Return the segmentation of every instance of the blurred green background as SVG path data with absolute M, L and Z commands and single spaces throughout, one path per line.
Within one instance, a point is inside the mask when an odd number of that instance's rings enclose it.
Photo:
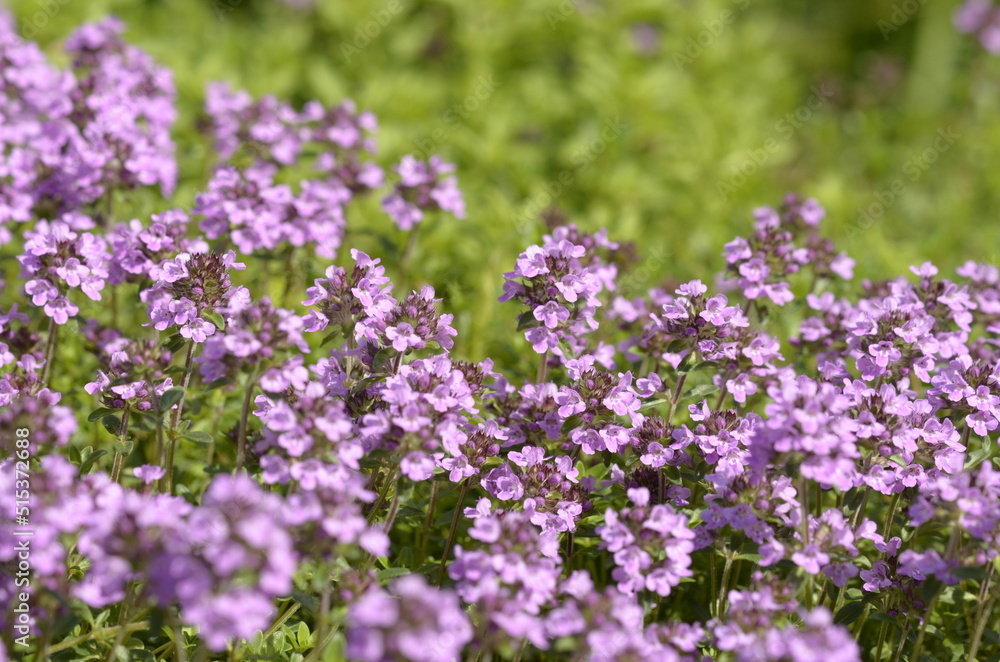
M 417 277 L 438 287 L 460 331 L 457 353 L 470 358 L 512 356 L 524 349 L 514 331 L 518 310 L 495 301 L 518 253 L 544 231 L 537 211 L 551 203 L 587 230 L 607 227 L 612 238 L 638 242 L 640 265 L 631 295 L 663 279 L 711 278 L 722 266 L 721 244 L 748 230 L 753 207 L 777 202 L 789 190 L 818 198 L 830 211 L 824 230 L 856 259 L 861 278 L 888 278 L 930 259 L 947 274 L 967 259 L 1000 262 L 997 221 L 1000 171 L 1000 63 L 951 26 L 957 2 L 909 0 L 824 2 L 817 0 L 552 0 L 322 1 L 305 9 L 265 0 L 183 0 L 132 2 L 101 0 L 20 0 L 8 4 L 56 61 L 61 41 L 80 23 L 114 13 L 128 24 L 126 37 L 174 70 L 181 115 L 175 131 L 182 171 L 179 205 L 186 206 L 206 180 L 211 146 L 196 127 L 208 81 L 228 80 L 256 95 L 271 93 L 300 105 L 312 97 L 333 105 L 348 96 L 379 117 L 379 162 L 388 167 L 402 155 L 428 147 L 454 163 L 470 211 L 467 221 L 437 218 L 421 229 Z M 369 232 L 400 238 L 374 202 L 352 211 L 347 242 L 391 258 Z M 153 199 L 133 201 L 138 217 L 165 203 Z M 545 191 L 562 175 L 568 181 L 550 201 Z M 876 214 L 865 219 L 858 210 L 873 205 Z M 887 201 L 893 182 L 905 190 Z

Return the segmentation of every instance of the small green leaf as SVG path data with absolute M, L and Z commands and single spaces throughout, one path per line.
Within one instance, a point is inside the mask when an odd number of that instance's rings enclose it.
M 676 368 L 676 372 L 681 375 L 685 375 L 689 372 L 694 361 L 695 355 L 695 351 L 691 351 L 683 357 Z
M 541 324 L 540 320 L 535 319 L 533 311 L 528 311 L 521 314 L 518 318 L 517 331 L 522 331 L 540 326 Z
M 698 399 L 710 394 L 718 391 L 719 387 L 712 384 L 703 384 L 694 387 L 687 391 L 683 396 L 684 399 Z
M 89 414 L 87 418 L 88 422 L 94 422 L 102 418 L 107 415 L 114 413 L 115 410 L 103 407 L 99 407 Z
M 396 350 L 390 347 L 386 347 L 377 352 L 373 360 L 373 371 L 380 371 L 390 360 L 394 359 L 397 354 Z
M 411 574 L 411 572 L 408 568 L 402 567 L 390 567 L 377 571 L 377 577 L 380 582 L 385 582 L 391 579 Z
M 134 449 L 134 443 L 131 439 L 126 441 L 117 441 L 114 445 L 114 450 L 118 453 L 126 457 L 131 454 Z
M 677 353 L 689 345 L 690 341 L 684 338 L 674 339 L 671 343 L 669 343 L 666 349 L 666 353 L 673 354 Z
M 904 458 L 899 454 L 894 454 L 890 456 L 889 455 L 888 460 L 904 468 L 908 466 L 908 465 Z
M 200 445 L 209 445 L 214 439 L 212 435 L 206 432 L 200 431 L 189 431 L 182 434 L 183 438 Z
M 101 421 L 106 430 L 113 435 L 118 436 L 121 426 L 121 420 L 116 415 L 105 415 Z
M 205 390 L 210 391 L 220 387 L 229 385 L 233 383 L 231 379 L 223 377 L 212 381 L 206 386 Z
M 838 611 L 834 618 L 834 623 L 841 625 L 848 625 L 858 620 L 864 611 L 866 605 L 860 602 L 852 602 L 845 605 Z
M 959 567 L 951 570 L 951 574 L 961 579 L 969 580 L 982 581 L 986 575 L 986 567 Z
M 168 411 L 182 399 L 184 395 L 184 390 L 180 388 L 173 388 L 168 390 L 159 397 L 159 410 L 162 412 Z
M 665 403 L 670 401 L 666 399 L 656 399 L 649 401 L 645 402 L 640 406 L 639 411 L 647 410 L 658 406 Z
M 296 631 L 296 640 L 300 649 L 304 649 L 312 645 L 313 636 L 305 622 L 300 622 Z
M 178 333 L 170 336 L 162 345 L 171 352 L 175 352 L 181 348 L 188 341 Z
M 226 326 L 225 321 L 221 314 L 210 310 L 202 311 L 201 316 L 214 324 L 218 330 L 225 330 Z
M 321 343 L 321 347 L 326 345 L 330 342 L 343 334 L 339 328 L 338 329 L 330 333 L 324 337 Z
M 108 454 L 107 450 L 102 449 L 90 453 L 87 457 L 81 464 L 79 468 L 79 476 L 84 476 L 100 457 Z

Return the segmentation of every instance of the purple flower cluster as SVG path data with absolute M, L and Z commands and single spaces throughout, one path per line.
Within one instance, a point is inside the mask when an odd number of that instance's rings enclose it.
M 245 287 L 232 285 L 229 271 L 245 269 L 245 264 L 237 262 L 233 251 L 224 254 L 210 253 L 179 253 L 175 257 L 164 260 L 150 270 L 150 276 L 155 282 L 154 286 L 141 292 L 141 300 L 146 303 L 149 320 L 144 326 L 152 326 L 160 332 L 176 325 L 180 335 L 197 343 L 203 343 L 216 332 L 222 315 L 241 310 L 250 303 L 250 295 Z M 213 315 L 219 319 L 212 320 Z
M 992 54 L 1000 54 L 1000 9 L 990 0 L 968 0 L 955 12 L 954 23 L 960 33 L 975 35 L 983 47 Z
M 0 18 L 0 59 L 3 65 L 0 111 L 6 128 L 0 137 L 0 151 L 4 156 L 0 179 L 0 245 L 10 241 L 9 221 L 26 222 L 34 216 L 54 219 L 103 200 L 110 201 L 113 191 L 158 185 L 164 195 L 170 195 L 176 183 L 176 164 L 170 130 L 176 116 L 172 75 L 141 50 L 125 43 L 120 36 L 123 26 L 116 18 L 82 26 L 64 42 L 71 64 L 67 72 L 48 65 L 36 44 L 19 39 L 8 14 Z
M 383 208 L 401 230 L 411 230 L 422 221 L 425 212 L 439 210 L 448 212 L 460 219 L 464 219 L 466 215 L 464 200 L 458 186 L 456 176 L 440 177 L 454 171 L 454 165 L 443 162 L 438 156 L 433 156 L 425 163 L 410 155 L 406 155 L 395 169 L 399 178 L 392 193 L 382 200 Z
M 604 515 L 604 523 L 597 530 L 605 548 L 612 553 L 616 567 L 612 574 L 620 591 L 629 594 L 646 589 L 661 596 L 668 596 L 683 578 L 692 576 L 690 554 L 694 548 L 694 531 L 689 528 L 687 518 L 664 504 L 650 505 L 650 494 L 648 488 L 641 487 L 628 490 L 628 497 L 633 505 L 618 512 L 609 509 Z
M 464 646 L 471 641 L 473 632 L 471 624 L 453 592 L 431 588 L 422 577 L 412 575 L 395 580 L 388 590 L 372 589 L 360 597 L 352 604 L 348 615 L 347 654 L 350 658 L 366 662 L 402 661 L 427 662 L 450 662 L 458 658 Z
M 754 211 L 755 233 L 748 238 L 738 237 L 724 247 L 728 270 L 734 273 L 735 284 L 747 299 L 754 300 L 765 297 L 778 306 L 783 306 L 794 299 L 786 277 L 808 267 L 819 277 L 829 278 L 833 275 L 846 279 L 852 279 L 854 261 L 842 253 L 835 253 L 832 241 L 821 237 L 815 230 L 825 215 L 825 211 L 814 198 L 801 201 L 789 194 L 779 210 L 765 206 Z
M 542 245 L 531 246 L 518 257 L 514 271 L 504 274 L 504 293 L 500 301 L 515 300 L 528 307 L 527 313 L 523 314 L 519 326 L 526 328 L 525 337 L 537 353 L 555 355 L 565 362 L 583 353 L 586 346 L 585 336 L 598 328 L 597 310 L 602 304 L 597 295 L 613 288 L 618 269 L 600 254 L 616 250 L 619 245 L 608 240 L 604 231 L 593 235 L 582 234 L 573 226 L 560 226 L 551 234 L 544 236 Z
M 276 166 L 260 162 L 243 171 L 230 166 L 222 166 L 216 170 L 206 192 L 199 194 L 192 212 L 204 218 L 199 226 L 209 240 L 228 239 L 242 255 L 274 250 L 283 244 L 299 247 L 309 244 L 314 245 L 317 256 L 332 259 L 336 254 L 344 233 L 344 207 L 352 198 L 352 192 L 336 180 L 306 180 L 301 183 L 301 191 L 297 196 L 288 185 L 275 183 Z
M 57 324 L 66 324 L 69 318 L 77 315 L 79 309 L 67 296 L 72 289 L 80 289 L 90 300 L 99 300 L 107 278 L 109 257 L 105 238 L 88 232 L 78 232 L 73 229 L 93 226 L 86 217 L 71 214 L 55 222 L 38 221 L 33 230 L 25 232 L 24 252 L 19 258 L 25 283 L 25 291 L 34 306 L 42 307 L 45 314 Z

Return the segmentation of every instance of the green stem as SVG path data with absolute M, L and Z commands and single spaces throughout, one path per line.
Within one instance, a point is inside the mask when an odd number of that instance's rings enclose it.
M 328 576 L 322 591 L 316 629 L 314 636 L 317 643 L 309 657 L 307 662 L 318 662 L 326 646 L 325 635 L 327 627 L 328 614 L 330 609 L 330 581 Z
M 251 376 L 247 382 L 246 389 L 242 405 L 237 438 L 237 451 L 236 458 L 235 473 L 239 473 L 243 468 L 245 462 L 249 412 L 253 397 L 253 392 L 256 385 L 256 376 Z
M 425 526 L 421 535 L 421 541 L 419 557 L 415 567 L 418 568 L 423 565 L 427 552 L 427 548 L 433 524 L 433 519 L 440 482 L 436 480 L 432 480 L 432 486 L 427 515 L 425 521 Z
M 408 278 L 410 269 L 410 263 L 417 243 L 418 229 L 420 225 L 419 223 L 410 229 L 401 257 L 400 264 L 400 270 L 402 278 L 404 281 Z
M 895 654 L 893 658 L 893 662 L 900 662 L 902 654 L 907 638 L 908 633 L 910 629 L 910 620 L 907 618 L 905 626 L 900 635 L 900 639 Z
M 680 398 L 680 394 L 686 380 L 687 376 L 686 374 L 680 376 L 673 392 L 672 392 L 668 416 L 666 420 L 668 424 L 672 424 L 674 415 Z
M 467 493 L 469 489 L 469 484 L 468 479 L 463 480 L 447 541 L 441 559 L 437 581 L 438 586 L 442 585 L 444 578 L 448 559 L 457 531 L 458 523 L 461 517 L 463 504 Z
M 395 487 L 392 502 L 390 506 L 389 512 L 383 525 L 383 532 L 388 534 L 391 529 L 399 509 L 400 503 L 400 481 L 398 478 L 395 482 Z
M 128 428 L 130 412 L 130 407 L 126 406 L 122 413 L 118 436 L 118 441 L 115 446 L 115 453 L 111 476 L 112 482 L 116 483 L 120 480 L 120 475 L 126 455 L 119 451 L 119 446 L 124 446 Z
M 377 518 L 382 506 L 383 505 L 388 494 L 388 490 L 395 480 L 395 474 L 394 470 L 391 474 L 386 476 L 384 484 L 379 492 L 377 500 L 373 505 L 368 517 L 368 522 L 370 526 Z
M 710 559 L 710 572 L 709 572 L 711 583 L 711 595 L 716 596 L 718 592 L 718 584 L 716 576 L 717 572 L 717 562 L 714 548 Z M 717 611 L 712 616 L 716 618 L 720 616 L 717 612 L 718 607 L 718 602 L 717 600 L 710 603 L 710 612 Z
M 53 363 L 58 332 L 58 326 L 54 319 L 50 319 L 46 346 L 44 358 L 44 363 L 40 380 L 41 384 L 48 386 L 51 376 Z
M 148 630 L 151 626 L 150 621 L 143 621 L 122 626 L 114 626 L 98 630 L 94 630 L 87 634 L 64 640 L 57 644 L 52 645 L 49 649 L 49 654 L 54 654 L 58 652 L 72 648 L 80 644 L 117 635 L 121 631 L 128 633 L 144 630 Z
M 117 634 L 106 658 L 105 662 L 112 662 L 117 658 L 116 649 L 123 643 L 128 632 L 123 627 L 127 618 L 134 596 L 135 582 L 130 582 L 126 590 L 126 595 L 119 612 L 118 623 L 119 627 L 122 627 Z
M 809 500 L 807 479 L 803 476 L 799 476 L 799 490 L 801 512 L 800 519 L 800 532 L 803 546 L 809 545 L 809 523 L 808 519 L 809 513 L 809 508 L 808 504 Z
M 301 608 L 301 604 L 297 602 L 293 602 L 291 606 L 282 613 L 261 636 L 261 643 L 265 642 L 293 615 Z
M 731 551 L 726 553 L 726 558 L 722 578 L 720 584 L 720 589 L 718 597 L 718 602 L 717 617 L 721 620 L 724 616 L 726 605 L 727 591 L 731 569 L 733 561 L 733 555 Z
M 968 662 L 976 662 L 976 656 L 979 652 L 979 645 L 983 639 L 983 633 L 986 629 L 986 623 L 993 614 L 993 608 L 996 604 L 997 596 L 995 595 L 984 604 L 980 599 L 979 606 L 980 611 L 976 612 L 976 628 L 972 634 L 972 640 L 969 644 L 969 653 Z
M 164 454 L 165 450 L 164 437 L 163 422 L 162 417 L 157 418 L 156 431 L 156 461 L 157 465 L 162 467 L 164 462 Z
M 875 662 L 881 662 L 882 656 L 882 650 L 884 645 L 885 639 L 887 633 L 888 623 L 887 621 L 883 621 L 881 627 L 877 645 Z
M 544 382 L 547 377 L 549 352 L 547 349 L 542 355 L 540 361 L 536 377 L 536 384 L 540 384 Z
M 893 495 L 886 518 L 883 530 L 884 539 L 888 542 L 891 537 L 891 530 L 896 509 L 900 498 L 901 492 L 898 492 Z
M 170 430 L 166 452 L 165 465 L 166 474 L 164 478 L 164 491 L 169 494 L 173 494 L 174 483 L 173 479 L 174 471 L 174 460 L 179 432 L 178 427 L 182 413 L 187 391 L 191 381 L 194 354 L 196 343 L 189 341 L 184 365 L 185 369 L 181 387 L 182 391 L 180 399 L 171 413 Z
M 914 662 L 919 662 L 927 626 L 934 611 L 936 604 L 941 592 L 939 588 L 934 595 L 928 604 L 923 616 L 922 622 L 914 646 L 911 658 Z

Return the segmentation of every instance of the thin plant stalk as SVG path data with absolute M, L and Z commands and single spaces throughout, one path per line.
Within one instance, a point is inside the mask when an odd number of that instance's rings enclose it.
M 246 389 L 242 405 L 237 438 L 237 447 L 235 469 L 236 474 L 242 470 L 245 463 L 246 450 L 249 413 L 253 398 L 253 392 L 256 386 L 256 376 L 251 376 L 247 382 Z
M 123 411 L 118 434 L 118 441 L 115 446 L 115 453 L 111 476 L 112 482 L 116 483 L 120 480 L 120 475 L 126 455 L 119 450 L 119 445 L 124 446 L 127 434 L 130 414 L 130 409 L 127 405 Z
M 50 319 L 44 358 L 44 363 L 40 380 L 42 384 L 48 385 L 52 374 L 52 366 L 54 358 L 58 332 L 58 326 L 54 319 Z
M 536 384 L 540 384 L 544 382 L 547 377 L 549 352 L 547 349 L 541 356 L 540 362 L 536 376 Z
M 991 563 L 991 570 L 987 577 L 981 590 L 979 604 L 977 608 L 975 629 L 970 643 L 968 656 L 967 658 L 968 662 L 975 662 L 981 642 L 987 623 L 992 615 L 999 595 L 994 595 L 985 600 L 989 594 L 988 589 L 990 577 L 993 566 Z
M 171 412 L 170 429 L 166 451 L 165 464 L 164 491 L 169 494 L 173 494 L 174 484 L 173 478 L 174 472 L 174 461 L 178 436 L 179 432 L 178 427 L 183 410 L 187 390 L 190 385 L 195 347 L 196 343 L 189 341 L 184 366 L 184 376 L 182 380 L 182 391 L 181 396 L 175 407 Z
M 428 544 L 435 511 L 436 501 L 440 482 L 433 479 L 427 515 L 425 521 L 425 526 L 422 535 L 419 557 L 415 567 L 420 567 L 426 558 Z
M 462 482 L 454 516 L 451 525 L 449 533 L 440 564 L 437 581 L 438 586 L 442 585 L 451 548 L 454 542 L 459 521 L 462 513 L 462 509 L 465 498 L 469 489 L 469 483 L 467 479 Z

